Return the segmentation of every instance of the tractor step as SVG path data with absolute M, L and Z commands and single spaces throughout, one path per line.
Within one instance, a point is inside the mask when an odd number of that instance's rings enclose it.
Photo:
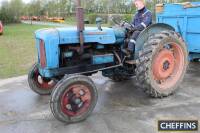
M 136 60 L 129 60 L 125 61 L 126 64 L 135 65 L 136 64 Z

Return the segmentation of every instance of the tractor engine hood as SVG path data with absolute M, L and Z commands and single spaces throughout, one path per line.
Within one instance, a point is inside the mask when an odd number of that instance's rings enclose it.
M 36 38 L 36 39 L 40 39 L 44 41 L 46 45 L 47 43 L 51 44 L 55 44 L 59 45 L 66 44 L 75 44 L 79 43 L 79 37 L 78 32 L 76 27 L 72 27 L 68 28 L 64 27 L 66 28 L 60 28 L 42 29 L 35 32 Z M 102 28 L 103 30 L 101 31 L 99 30 L 95 27 L 86 27 L 84 31 L 84 43 L 92 43 L 107 44 L 111 44 L 120 43 L 124 40 L 125 36 L 125 32 L 122 29 L 118 28 Z
M 36 42 L 36 46 L 38 53 L 38 59 L 40 62 L 41 54 L 41 50 L 43 50 L 43 55 L 46 55 L 46 65 L 45 69 L 49 69 L 58 68 L 59 66 L 60 49 L 59 49 L 61 45 L 75 45 L 79 44 L 79 35 L 76 27 L 71 27 L 73 28 L 60 28 L 42 29 L 35 32 Z M 120 45 L 124 43 L 125 34 L 124 30 L 123 30 L 119 28 L 105 28 L 101 31 L 95 27 L 93 28 L 85 28 L 84 33 L 84 43 L 96 43 L 106 45 Z M 39 44 L 44 44 L 44 46 L 43 46 Z M 47 77 L 51 75 L 46 75 Z

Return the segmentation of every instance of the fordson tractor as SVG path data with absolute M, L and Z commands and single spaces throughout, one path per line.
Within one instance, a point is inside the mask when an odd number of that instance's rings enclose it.
M 140 84 L 139 88 L 143 89 L 147 94 L 153 97 L 160 98 L 171 95 L 179 86 L 186 72 L 188 61 L 188 53 L 186 44 L 180 35 L 175 30 L 172 26 L 162 23 L 153 24 L 141 32 L 137 40 L 135 48 L 131 57 L 127 57 L 122 51 L 123 46 L 126 46 L 132 31 L 123 27 L 126 22 L 122 22 L 120 25 L 111 28 L 101 27 L 101 19 L 97 19 L 97 27 L 84 27 L 84 17 L 83 8 L 80 7 L 80 1 L 78 0 L 76 17 L 77 15 L 77 27 L 68 27 L 60 28 L 42 29 L 35 32 L 36 41 L 36 45 L 38 53 L 38 62 L 34 64 L 28 75 L 28 80 L 30 88 L 37 93 L 41 95 L 46 95 L 51 94 L 50 106 L 54 117 L 60 121 L 67 123 L 72 123 L 81 121 L 87 118 L 92 112 L 97 102 L 98 96 L 97 89 L 93 81 L 88 76 L 101 71 L 103 76 L 109 78 L 114 81 L 122 81 L 130 79 L 135 76 Z
M 1 21 L 0 22 L 0 35 L 4 34 L 3 33 L 3 25 Z

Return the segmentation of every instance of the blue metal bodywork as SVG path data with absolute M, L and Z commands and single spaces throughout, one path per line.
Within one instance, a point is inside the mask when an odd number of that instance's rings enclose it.
M 46 63 L 46 67 L 44 68 L 39 67 L 40 74 L 45 77 L 52 77 L 51 69 L 54 69 L 59 68 L 60 47 L 62 45 L 75 45 L 79 44 L 79 37 L 78 32 L 76 27 L 66 27 L 64 28 L 42 29 L 35 32 L 37 50 L 40 51 L 40 40 L 43 40 L 45 43 Z M 95 43 L 99 44 L 98 48 L 102 48 L 103 46 L 101 45 L 110 45 L 108 44 L 117 45 L 123 45 L 125 37 L 125 30 L 124 30 L 120 28 L 102 28 L 102 31 L 98 30 L 98 28 L 94 27 L 86 27 L 84 31 L 84 42 L 85 44 L 90 43 Z M 98 58 L 96 57 L 93 63 L 98 64 L 100 64 L 106 62 L 111 62 L 111 60 L 113 60 L 111 56 L 107 56 L 109 57 L 103 57 L 103 59 Z M 38 63 L 40 59 L 40 54 L 38 51 Z M 65 57 L 66 56 L 70 56 L 70 53 L 66 53 Z
M 188 49 L 190 53 L 190 59 L 200 58 L 200 2 L 193 2 L 191 3 L 193 6 L 186 8 L 181 4 L 165 4 L 162 12 L 158 13 L 156 19 L 157 19 L 157 23 L 165 23 L 170 25 L 175 28 L 176 31 L 180 33 L 180 34 L 183 38 L 187 44 Z
M 92 60 L 92 64 L 97 65 L 106 63 L 110 63 L 114 62 L 114 55 L 112 54 L 104 54 L 106 55 L 102 55 L 98 56 L 98 55 L 93 56 Z

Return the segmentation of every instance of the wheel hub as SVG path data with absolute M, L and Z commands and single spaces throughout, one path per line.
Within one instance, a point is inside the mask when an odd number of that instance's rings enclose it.
M 154 78 L 157 80 L 164 80 L 170 76 L 173 72 L 175 64 L 175 59 L 172 51 L 171 51 L 167 49 L 165 49 L 161 50 L 156 56 L 155 54 L 155 58 L 153 62 L 153 70 Z
M 67 89 L 67 90 L 64 94 L 61 99 L 61 108 L 64 113 L 69 116 L 77 116 L 85 112 L 86 112 L 89 107 L 91 100 L 91 94 L 89 90 L 86 86 L 82 85 L 74 85 Z
M 82 97 L 76 97 L 76 93 L 75 95 L 73 92 L 69 92 L 73 94 L 70 94 L 73 96 L 71 97 L 67 97 L 69 102 L 66 106 L 66 109 L 69 111 L 76 112 L 82 107 L 83 103 L 82 99 L 80 98 Z
M 170 66 L 170 62 L 169 61 L 165 61 L 163 65 L 163 69 L 166 70 L 168 70 Z

